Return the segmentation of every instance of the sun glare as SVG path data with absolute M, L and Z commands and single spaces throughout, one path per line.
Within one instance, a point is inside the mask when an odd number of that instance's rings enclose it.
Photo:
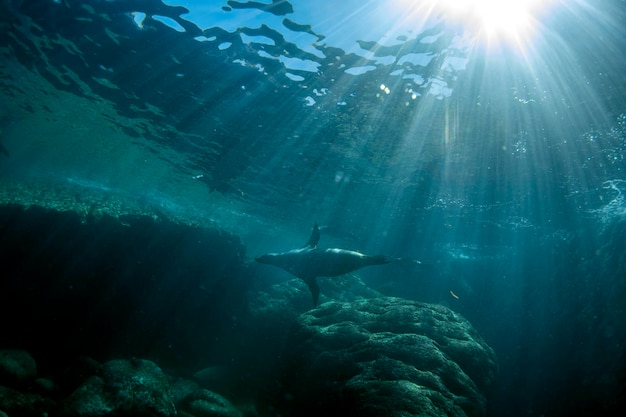
M 530 41 L 540 28 L 540 21 L 559 0 L 390 0 L 394 6 L 394 10 L 405 15 L 403 23 L 410 25 L 412 21 L 423 19 L 425 15 L 430 18 L 442 18 L 447 22 L 460 25 L 476 36 L 490 43 L 512 43 L 522 46 Z
M 529 34 L 533 27 L 533 16 L 539 5 L 549 2 L 546 0 L 443 0 L 439 2 L 446 12 L 453 15 L 457 19 L 461 19 L 467 24 L 477 25 L 480 31 L 490 37 L 508 36 L 519 40 Z

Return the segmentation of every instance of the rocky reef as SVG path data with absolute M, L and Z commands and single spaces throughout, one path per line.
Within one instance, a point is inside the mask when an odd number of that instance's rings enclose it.
M 485 394 L 493 383 L 497 369 L 495 354 L 467 321 L 446 307 L 386 297 L 344 303 L 330 302 L 301 315 L 289 335 L 281 394 L 281 407 L 289 416 L 348 415 L 371 416 L 481 416 L 486 414 Z
M 89 355 L 103 362 L 112 356 L 158 358 L 171 366 L 184 367 L 200 354 L 210 353 L 212 344 L 207 332 L 215 334 L 230 331 L 232 320 L 245 310 L 248 276 L 244 269 L 245 248 L 238 237 L 216 228 L 203 228 L 151 217 L 130 215 L 91 217 L 83 217 L 73 211 L 59 211 L 39 206 L 0 205 L 0 258 L 2 265 L 2 279 L 0 283 L 0 313 L 5 319 L 2 332 L 3 343 L 0 348 L 16 346 L 29 352 L 46 366 L 68 362 L 81 355 Z
M 92 359 L 81 357 L 65 371 L 81 371 L 81 378 L 76 381 L 78 385 L 67 395 L 66 391 L 71 385 L 60 387 L 53 381 L 37 377 L 34 371 L 35 362 L 28 352 L 20 350 L 0 351 L 0 416 L 47 416 L 90 417 L 124 416 L 171 417 L 179 415 L 193 417 L 239 417 L 243 414 L 225 398 L 216 393 L 204 389 L 194 382 L 166 375 L 154 362 L 137 358 L 112 360 L 102 364 L 97 363 Z
M 89 215 L 37 206 L 0 205 L 0 255 L 3 267 L 0 283 L 0 313 L 4 319 L 0 342 L 0 416 L 124 417 L 129 416 L 167 417 L 172 416 L 204 417 L 349 415 L 372 416 L 486 416 L 486 399 L 497 370 L 494 353 L 466 320 L 446 307 L 381 296 L 353 275 L 323 281 L 324 297 L 319 308 L 311 309 L 310 294 L 301 280 L 263 281 L 268 272 L 245 260 L 245 248 L 238 237 L 221 230 L 182 223 L 146 215 Z
M 390 297 L 380 297 L 346 302 L 329 302 L 300 315 L 289 332 L 280 363 L 271 378 L 255 387 L 256 392 L 266 392 L 257 398 L 254 405 L 233 402 L 207 387 L 207 379 L 212 379 L 219 391 L 220 380 L 226 385 L 238 377 L 227 371 L 208 378 L 209 369 L 196 373 L 190 380 L 166 373 L 153 361 L 135 358 L 110 360 L 101 364 L 88 357 L 79 357 L 52 379 L 39 377 L 35 361 L 29 353 L 22 350 L 0 350 L 0 411 L 7 415 L 91 417 L 132 416 L 169 417 L 178 415 L 193 417 L 226 417 L 278 415 L 295 416 L 387 416 L 478 417 L 486 415 L 486 397 L 495 379 L 497 368 L 494 352 L 467 321 L 446 307 L 409 301 Z M 238 353 L 250 355 L 259 345 L 254 345 Z M 255 360 L 260 364 L 266 359 L 259 355 Z

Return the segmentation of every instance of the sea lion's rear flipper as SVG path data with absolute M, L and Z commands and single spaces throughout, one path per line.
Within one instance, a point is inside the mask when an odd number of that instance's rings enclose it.
M 371 265 L 380 265 L 389 263 L 394 259 L 384 255 L 375 255 L 373 256 L 368 256 L 369 261 L 368 264 Z
M 320 290 L 318 284 L 316 280 L 316 276 L 311 278 L 302 278 L 304 281 L 308 286 L 311 292 L 314 306 L 317 306 Z
M 304 248 L 310 247 L 311 248 L 316 248 L 320 238 L 320 231 L 317 223 L 315 221 L 314 226 L 312 232 L 309 239 L 305 245 Z

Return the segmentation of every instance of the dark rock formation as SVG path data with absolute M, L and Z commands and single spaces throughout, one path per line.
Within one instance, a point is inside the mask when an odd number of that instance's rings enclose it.
M 245 311 L 248 276 L 243 267 L 245 249 L 238 237 L 215 228 L 203 228 L 145 216 L 82 216 L 76 212 L 62 212 L 36 206 L 0 205 L 0 263 L 3 269 L 0 284 L 0 315 L 5 318 L 2 331 L 4 346 L 17 343 L 36 357 L 40 366 L 55 373 L 79 356 L 88 355 L 101 361 L 114 357 L 139 357 L 159 359 L 160 363 L 173 367 L 196 367 L 198 362 L 211 355 L 213 337 L 197 337 L 210 328 L 213 336 L 231 332 L 231 318 Z M 29 313 L 17 315 L 17 311 Z
M 242 414 L 225 398 L 213 392 L 204 389 L 200 389 L 191 394 L 181 405 L 182 410 L 196 417 L 241 417 Z
M 34 417 L 40 417 L 48 414 L 49 411 L 55 408 L 56 404 L 50 399 L 34 393 L 22 392 L 12 388 L 0 386 L 0 417 L 7 415 L 11 416 Z
M 228 417 L 238 417 L 242 414 L 225 398 L 208 390 L 199 388 L 196 383 L 178 378 L 170 381 L 157 365 L 150 361 L 139 359 L 113 360 L 103 364 L 96 375 L 90 377 L 64 401 L 63 415 L 86 417 L 125 416 L 174 416 L 178 414 L 197 417 L 219 416 Z
M 22 385 L 35 379 L 37 372 L 36 362 L 28 352 L 21 350 L 0 350 L 0 384 L 12 386 Z
M 214 392 L 202 388 L 195 382 L 178 377 L 168 376 L 152 361 L 141 359 L 117 359 L 98 365 L 92 358 L 80 357 L 67 371 L 79 376 L 59 378 L 70 386 L 80 379 L 83 381 L 68 395 L 67 387 L 58 387 L 55 381 L 44 378 L 33 379 L 35 375 L 29 375 L 29 384 L 19 383 L 12 387 L 0 385 L 0 417 L 8 415 L 12 416 L 37 417 L 45 416 L 92 417 L 167 417 L 171 416 L 196 417 L 242 417 L 242 412 L 226 398 Z M 32 359 L 28 353 L 23 351 L 10 351 L 13 356 Z M 9 355 L 4 351 L 5 360 Z
M 69 416 L 94 417 L 115 415 L 158 416 L 175 416 L 177 413 L 167 378 L 156 364 L 150 361 L 138 359 L 129 360 L 112 360 L 102 365 L 98 376 L 93 376 L 87 379 L 84 384 L 65 400 L 64 413 Z
M 289 337 L 286 350 L 285 377 L 278 407 L 288 416 L 346 415 L 372 416 L 484 416 L 486 411 L 485 393 L 493 382 L 497 368 L 494 353 L 467 321 L 446 307 L 415 302 L 394 298 L 383 297 L 346 303 L 333 302 L 325 304 L 300 316 Z
M 22 350 L 0 350 L 0 417 L 7 415 L 16 416 L 41 416 L 46 414 L 48 410 L 54 409 L 56 405 L 54 401 L 36 392 L 31 392 L 33 388 L 41 390 L 41 379 L 37 380 L 37 365 L 34 359 L 29 352 Z

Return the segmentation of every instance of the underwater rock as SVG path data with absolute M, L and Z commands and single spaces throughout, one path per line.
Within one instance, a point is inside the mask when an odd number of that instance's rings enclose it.
M 23 350 L 0 350 L 0 384 L 11 386 L 19 386 L 35 379 L 36 378 L 37 370 L 36 362 L 29 353 Z
M 203 388 L 225 395 L 231 398 L 232 394 L 237 391 L 238 385 L 241 385 L 238 371 L 234 367 L 224 366 L 209 366 L 211 367 L 204 368 L 194 373 L 192 379 Z
M 24 393 L 8 387 L 0 386 L 0 417 L 4 415 L 31 417 L 39 417 L 47 415 L 51 409 L 55 408 L 55 403 L 51 400 L 40 395 L 32 393 Z
M 237 401 L 238 405 L 251 398 L 271 396 L 280 375 L 280 369 L 283 358 L 281 353 L 286 341 L 289 330 L 294 324 L 299 316 L 312 308 L 311 293 L 306 284 L 300 278 L 288 279 L 282 282 L 271 283 L 274 279 L 279 280 L 280 276 L 289 277 L 285 272 L 277 271 L 281 275 L 276 278 L 266 276 L 268 271 L 263 271 L 261 277 L 267 277 L 256 281 L 254 287 L 250 292 L 248 307 L 249 315 L 242 321 L 239 328 L 245 339 L 235 361 L 229 362 L 222 369 L 214 368 L 199 371 L 192 378 L 201 385 Z M 357 273 L 340 277 L 330 278 L 323 277 L 318 280 L 322 293 L 320 297 L 320 303 L 330 300 L 352 301 L 381 296 L 380 294 L 366 286 Z M 269 274 L 275 273 L 272 269 Z
M 151 361 L 139 359 L 115 360 L 104 363 L 100 369 L 98 375 L 89 377 L 85 382 L 66 399 L 64 406 L 65 414 L 69 416 L 89 417 L 131 415 L 168 416 L 175 416 L 176 412 L 168 380 L 159 367 Z
M 19 320 L 5 320 L 2 330 L 4 340 L 19 342 L 21 346 L 29 346 L 29 351 L 42 366 L 55 368 L 68 363 L 80 355 L 107 358 L 112 351 L 123 358 L 150 352 L 164 365 L 175 368 L 191 367 L 211 354 L 214 339 L 232 333 L 231 318 L 243 315 L 246 310 L 247 290 L 251 277 L 242 273 L 246 250 L 238 237 L 216 227 L 204 228 L 176 223 L 172 221 L 126 215 L 82 218 L 77 212 L 60 212 L 41 207 L 4 206 L 0 204 L 0 252 L 3 258 L 0 286 L 0 294 L 10 295 L 10 302 L 0 302 L 0 316 L 9 317 L 15 313 L 15 306 L 21 306 L 30 313 Z M 49 340 L 64 340 L 64 349 L 50 349 Z M 197 338 L 209 328 L 213 337 Z M 78 387 L 59 381 L 60 386 L 71 388 Z M 170 320 L 175 312 L 177 321 Z M 172 340 L 178 341 L 172 349 Z
M 185 400 L 191 395 L 195 392 L 201 388 L 196 382 L 176 377 L 177 378 L 170 378 L 170 388 L 172 395 L 172 401 L 177 405 L 181 403 Z
M 285 376 L 278 406 L 288 416 L 350 415 L 369 416 L 446 416 L 471 417 L 484 416 L 486 412 L 485 393 L 493 383 L 497 370 L 495 354 L 466 319 L 445 307 L 388 297 L 343 303 L 337 302 L 328 303 L 301 315 L 290 334 L 286 348 Z
M 97 374 L 101 366 L 99 362 L 88 356 L 82 355 L 73 360 L 64 370 L 62 377 L 62 383 L 68 390 L 73 390 L 83 384 L 87 378 Z
M 196 417 L 241 417 L 242 414 L 225 398 L 213 392 L 204 389 L 200 389 L 187 398 L 183 405 L 181 405 L 181 409 L 191 414 Z
M 250 299 L 249 307 L 253 316 L 260 316 L 265 320 L 267 316 L 276 316 L 276 318 L 293 322 L 299 314 L 308 310 L 312 307 L 310 290 L 302 280 L 297 278 L 257 289 Z M 324 293 L 320 295 L 320 303 L 332 300 L 345 302 L 380 297 L 380 293 L 367 286 L 356 273 L 328 279 L 324 277 L 317 280 Z
M 33 383 L 33 390 L 44 395 L 50 395 L 54 394 L 58 392 L 59 388 L 55 382 L 47 378 L 37 378 Z

